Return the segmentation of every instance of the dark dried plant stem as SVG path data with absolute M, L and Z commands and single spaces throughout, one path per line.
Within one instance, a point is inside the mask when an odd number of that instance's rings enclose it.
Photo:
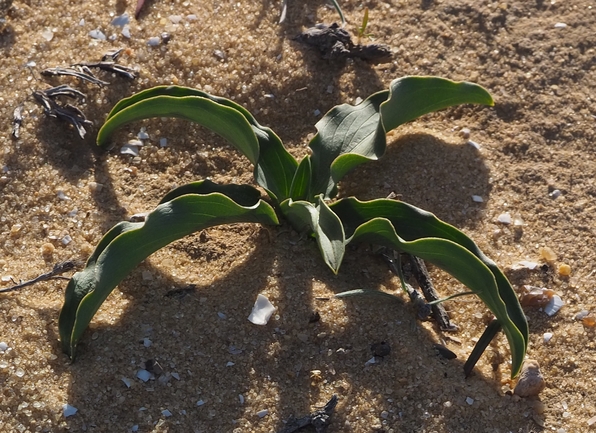
M 75 268 L 76 265 L 74 261 L 67 261 L 56 264 L 51 271 L 40 275 L 34 279 L 28 280 L 7 288 L 0 289 L 0 293 L 4 293 L 18 290 L 27 286 L 29 286 L 39 282 L 44 281 L 51 279 L 63 279 L 68 280 L 71 278 L 59 276 L 61 274 L 67 272 Z

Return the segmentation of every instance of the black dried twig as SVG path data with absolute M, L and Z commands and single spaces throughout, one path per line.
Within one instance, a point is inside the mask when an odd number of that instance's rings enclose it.
M 33 91 L 33 98 L 44 108 L 44 112 L 47 116 L 67 121 L 76 128 L 79 135 L 83 140 L 87 132 L 83 125 L 92 125 L 92 122 L 88 121 L 80 109 L 72 105 L 68 104 L 64 106 L 59 105 L 53 98 L 57 96 L 66 96 L 74 98 L 79 97 L 85 97 L 85 95 L 75 89 L 63 85 L 42 91 Z
M 103 56 L 101 62 L 93 63 L 80 63 L 73 65 L 73 67 L 90 68 L 95 68 L 117 74 L 129 79 L 135 79 L 136 75 L 133 69 L 126 66 L 120 65 L 115 62 L 115 60 L 119 55 L 122 50 L 117 50 L 119 51 L 113 53 L 109 53 Z
M 316 433 L 324 433 L 331 423 L 331 417 L 338 402 L 338 397 L 334 394 L 327 404 L 321 409 L 315 411 L 309 415 L 298 419 L 292 417 L 287 423 L 283 430 L 279 433 L 292 433 L 308 426 L 314 426 Z
M 45 76 L 72 76 L 84 81 L 101 86 L 110 84 L 109 82 L 103 81 L 94 76 L 88 67 L 82 66 L 77 67 L 62 67 L 48 68 L 41 71 L 41 74 Z
M 74 269 L 76 267 L 76 263 L 73 261 L 67 261 L 56 264 L 51 271 L 40 275 L 33 279 L 23 282 L 17 284 L 8 288 L 0 289 L 0 293 L 4 293 L 21 289 L 21 288 L 32 285 L 38 282 L 45 281 L 51 279 L 59 278 L 69 280 L 70 278 L 60 276 L 60 274 L 67 272 Z

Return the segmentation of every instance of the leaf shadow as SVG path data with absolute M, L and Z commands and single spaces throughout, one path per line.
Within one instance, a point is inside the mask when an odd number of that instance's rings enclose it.
M 114 292 L 121 310 L 111 312 L 109 304 L 103 307 L 85 336 L 79 359 L 65 373 L 70 375 L 69 403 L 79 409 L 80 415 L 65 420 L 70 429 L 80 429 L 89 424 L 106 432 L 130 418 L 130 410 L 138 410 L 134 418 L 141 430 L 157 425 L 178 431 L 231 431 L 235 428 L 248 431 L 280 431 L 288 417 L 309 414 L 315 405 L 324 404 L 334 393 L 341 398 L 329 432 L 343 432 L 348 424 L 357 429 L 378 424 L 413 432 L 439 420 L 455 416 L 462 425 L 476 423 L 477 410 L 466 409 L 465 396 L 472 392 L 497 393 L 493 379 L 482 374 L 463 380 L 463 360 L 442 361 L 431 347 L 438 337 L 432 326 L 421 326 L 409 305 L 368 302 L 319 301 L 314 298 L 358 287 L 379 287 L 398 293 L 400 287 L 388 270 L 365 246 L 351 250 L 338 277 L 332 275 L 318 255 L 315 243 L 290 231 L 287 225 L 271 229 L 240 225 L 222 229 L 209 229 L 207 239 L 195 235 L 161 251 L 138 268 Z M 268 325 L 261 327 L 253 325 L 246 320 L 257 294 L 265 292 L 278 309 Z M 149 358 L 158 361 L 166 375 L 144 383 L 134 377 Z M 371 357 L 370 344 L 386 340 L 393 352 L 377 364 L 364 366 Z M 525 404 L 503 404 L 511 413 L 511 427 L 519 427 Z M 192 282 L 197 287 L 180 299 L 167 294 Z M 197 254 L 197 245 L 229 252 L 224 255 Z M 200 266 L 208 261 L 216 265 L 216 273 L 209 274 Z M 248 408 L 268 409 L 268 416 L 262 419 Z M 232 241 L 228 233 L 230 228 L 241 240 Z M 310 321 L 314 311 L 320 314 L 319 321 Z M 445 401 L 454 402 L 453 408 L 442 406 Z M 423 401 L 437 403 L 429 406 L 415 403 Z M 130 389 L 121 378 L 130 380 Z
M 386 196 L 392 192 L 396 193 L 399 199 L 431 212 L 441 219 L 458 227 L 473 227 L 482 218 L 492 187 L 490 183 L 490 172 L 477 148 L 464 143 L 448 142 L 431 134 L 415 132 L 401 135 L 389 142 L 385 155 L 381 160 L 362 165 L 346 176 L 342 182 L 340 192 L 341 196 L 355 196 L 365 201 Z M 473 196 L 481 197 L 484 202 L 474 202 Z

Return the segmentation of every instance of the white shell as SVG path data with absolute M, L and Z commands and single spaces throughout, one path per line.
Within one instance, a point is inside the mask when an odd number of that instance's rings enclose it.
M 276 308 L 272 305 L 268 298 L 261 294 L 259 294 L 256 301 L 254 305 L 251 313 L 248 318 L 251 323 L 258 325 L 266 325 Z
M 544 307 L 544 311 L 548 316 L 552 316 L 558 312 L 561 308 L 561 307 L 565 305 L 564 301 L 557 295 L 554 295 L 550 300 L 548 304 Z

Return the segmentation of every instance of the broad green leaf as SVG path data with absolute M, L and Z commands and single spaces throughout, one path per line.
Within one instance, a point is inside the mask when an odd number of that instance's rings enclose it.
M 384 199 L 362 202 L 352 198 L 340 200 L 330 206 L 342 221 L 348 242 L 365 241 L 387 246 L 419 257 L 432 263 L 451 274 L 478 295 L 498 319 L 509 341 L 513 358 L 512 375 L 517 375 L 521 367 L 527 346 L 529 332 L 527 322 L 513 289 L 507 279 L 494 262 L 486 257 L 471 239 L 454 227 L 439 220 L 432 214 L 402 202 Z
M 287 152 L 278 136 L 269 128 L 261 126 L 245 108 L 225 98 L 213 96 L 205 92 L 186 87 L 174 86 L 159 86 L 138 93 L 122 100 L 112 109 L 98 134 L 97 142 L 100 147 L 108 147 L 110 138 L 114 131 L 125 124 L 137 120 L 154 117 L 178 117 L 193 121 L 219 134 L 231 143 L 255 165 L 254 173 L 256 182 L 266 190 L 277 201 L 282 201 L 289 197 L 291 183 L 298 165 L 297 161 Z
M 165 95 L 161 95 L 143 99 L 110 115 L 98 133 L 97 142 L 103 148 L 109 143 L 108 139 L 116 129 L 131 122 L 154 117 L 163 117 L 180 118 L 192 121 L 210 129 L 230 142 L 239 151 L 247 157 L 251 163 L 256 164 L 259 157 L 259 148 L 258 141 L 248 121 L 238 110 L 222 105 L 208 98 L 193 96 L 176 97 Z
M 302 233 L 306 232 L 315 237 L 321 253 L 325 262 L 331 269 L 335 273 L 337 273 L 342 262 L 345 251 L 345 237 L 342 223 L 334 212 L 330 210 L 328 206 L 319 195 L 317 205 L 307 201 L 294 201 L 291 199 L 282 202 L 280 207 L 283 214 L 290 222 L 296 230 Z
M 493 106 L 494 102 L 490 94 L 481 86 L 467 82 L 457 82 L 437 77 L 408 76 L 393 81 L 390 86 L 388 99 L 381 107 L 382 120 L 386 131 L 388 132 L 407 122 L 429 113 L 460 104 L 479 104 Z
M 323 193 L 326 199 L 335 196 L 337 183 L 348 171 L 364 162 L 377 159 L 384 154 L 386 146 L 386 133 L 380 120 L 380 105 L 387 99 L 388 91 L 373 94 L 360 104 L 355 106 L 344 104 L 335 107 L 328 112 L 316 125 L 318 132 L 309 144 L 312 150 L 311 160 L 313 177 L 311 194 L 315 195 Z M 343 158 L 336 165 L 335 161 L 343 154 Z
M 313 174 L 312 195 L 323 194 L 325 198 L 333 198 L 337 191 L 337 183 L 353 168 L 365 162 L 377 160 L 384 154 L 386 147 L 386 133 L 400 125 L 428 113 L 459 104 L 470 103 L 493 105 L 493 101 L 489 93 L 480 86 L 466 82 L 456 82 L 436 77 L 421 77 L 411 76 L 393 80 L 388 91 L 381 91 L 370 96 L 360 104 L 356 106 L 345 104 L 333 107 L 316 125 L 318 132 L 311 141 Z
M 134 223 L 124 222 L 118 224 L 106 234 L 88 261 L 84 270 L 75 274 L 66 288 L 65 301 L 59 317 L 59 329 L 63 350 L 74 358 L 76 345 L 82 334 L 99 308 L 111 292 L 137 265 L 154 252 L 174 241 L 199 230 L 216 225 L 241 222 L 252 222 L 264 224 L 278 224 L 278 220 L 272 207 L 259 199 L 253 188 L 241 186 L 219 186 L 207 181 L 204 185 L 194 184 L 194 188 L 205 193 L 185 193 L 184 188 L 178 189 L 178 194 L 173 194 L 171 200 L 160 204 L 146 216 L 145 222 Z M 246 205 L 241 205 L 219 191 L 226 191 Z

